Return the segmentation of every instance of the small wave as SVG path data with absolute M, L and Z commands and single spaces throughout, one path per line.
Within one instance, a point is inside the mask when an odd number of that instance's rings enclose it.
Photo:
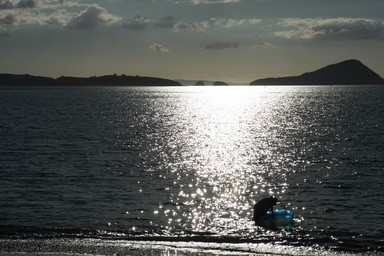
M 222 236 L 217 234 L 202 232 L 194 232 L 182 230 L 169 232 L 161 230 L 107 230 L 63 229 L 47 229 L 31 227 L 11 226 L 0 226 L 0 248 L 4 251 L 16 251 L 21 248 L 26 252 L 34 252 L 40 248 L 48 251 L 84 253 L 76 248 L 83 248 L 87 252 L 98 247 L 104 256 L 105 249 L 107 253 L 112 247 L 115 252 L 125 249 L 130 250 L 137 247 L 147 250 L 162 247 L 166 248 L 170 247 L 179 250 L 191 249 L 195 250 L 210 251 L 237 252 L 235 255 L 240 254 L 258 253 L 278 255 L 360 255 L 374 253 L 378 255 L 384 255 L 383 241 L 370 240 L 366 238 L 360 240 L 356 237 L 352 239 L 336 239 L 332 232 L 326 235 L 308 231 L 295 231 L 291 232 L 283 231 L 258 230 L 253 237 L 229 236 Z
M 24 254 L 33 253 L 68 254 L 72 255 L 76 254 L 109 255 L 181 255 L 196 256 L 203 255 L 207 256 L 220 255 L 277 255 L 308 256 L 306 255 L 321 256 L 325 255 L 334 256 L 358 256 L 369 255 L 362 253 L 354 253 L 333 251 L 311 247 L 282 245 L 271 243 L 248 243 L 244 242 L 240 243 L 204 242 L 168 241 L 143 241 L 100 239 L 82 238 L 84 239 L 57 238 L 55 239 L 21 239 L 17 240 L 11 239 L 0 239 L 1 252 L 23 253 Z M 376 251 L 375 255 L 384 255 Z

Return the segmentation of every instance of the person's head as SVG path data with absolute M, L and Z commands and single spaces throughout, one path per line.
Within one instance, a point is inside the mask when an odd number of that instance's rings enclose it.
M 276 197 L 272 196 L 270 198 L 274 206 L 275 205 L 276 205 L 278 200 L 277 199 Z

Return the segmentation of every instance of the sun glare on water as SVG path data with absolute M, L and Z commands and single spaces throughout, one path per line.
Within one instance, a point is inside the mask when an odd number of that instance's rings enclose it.
M 283 193 L 285 188 L 285 179 L 280 178 L 281 182 L 277 184 L 269 179 L 271 174 L 275 177 L 281 175 L 270 168 L 278 161 L 273 151 L 275 146 L 270 143 L 270 139 L 276 140 L 276 135 L 273 129 L 273 101 L 270 97 L 266 97 L 266 89 L 262 87 L 206 87 L 190 89 L 195 95 L 176 100 L 173 113 L 167 113 L 171 118 L 167 120 L 168 126 L 172 126 L 173 133 L 168 137 L 168 146 L 174 149 L 174 154 L 165 158 L 175 177 L 175 185 L 180 189 L 172 194 L 172 202 L 178 207 L 166 213 L 172 222 L 177 222 L 178 216 L 183 216 L 179 219 L 189 219 L 189 223 L 178 223 L 185 228 L 203 232 L 230 232 L 229 230 L 239 230 L 239 225 L 245 228 L 252 227 L 252 207 L 257 197 Z

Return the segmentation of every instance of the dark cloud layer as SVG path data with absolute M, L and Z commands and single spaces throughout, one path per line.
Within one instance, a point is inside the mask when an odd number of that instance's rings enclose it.
M 34 8 L 53 5 L 60 5 L 64 4 L 65 0 L 21 0 L 17 1 L 5 0 L 0 0 L 0 10 L 15 9 L 19 9 Z M 75 2 L 72 3 L 75 4 Z
M 37 5 L 35 0 L 21 0 L 16 6 L 16 8 L 35 8 Z
M 0 25 L 9 25 L 7 26 L 14 24 L 14 23 L 16 20 L 16 16 L 12 14 L 7 14 L 5 17 L 1 18 L 0 19 Z
M 6 9 L 23 8 L 34 8 L 38 5 L 37 4 L 35 0 L 21 0 L 17 2 L 16 3 L 8 0 L 6 0 L 0 2 L 0 10 L 3 9 L 3 10 Z

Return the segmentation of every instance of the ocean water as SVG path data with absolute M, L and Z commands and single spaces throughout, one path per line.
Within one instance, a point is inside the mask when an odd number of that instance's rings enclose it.
M 112 255 L 139 247 L 192 248 L 199 255 L 209 252 L 230 254 L 325 255 L 334 253 L 383 255 L 384 248 L 384 87 L 361 86 L 303 87 L 131 87 L 0 87 L 0 251 L 24 252 L 47 251 L 52 252 L 93 253 Z M 252 220 L 252 205 L 260 199 L 272 195 L 280 199 L 276 208 L 292 210 L 296 216 L 292 230 L 269 230 L 255 226 Z

